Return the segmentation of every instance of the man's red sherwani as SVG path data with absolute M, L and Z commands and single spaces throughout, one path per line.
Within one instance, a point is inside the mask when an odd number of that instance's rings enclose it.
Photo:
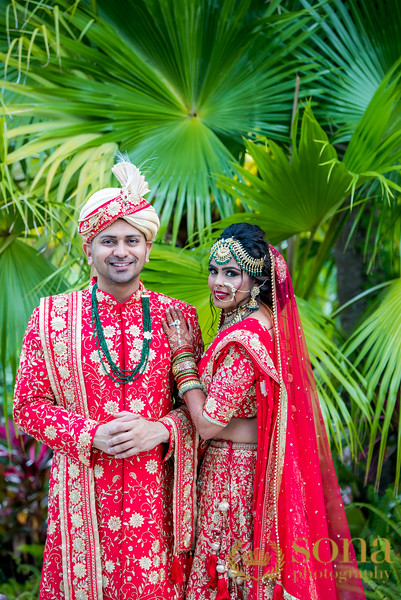
M 171 412 L 173 380 L 170 367 L 170 349 L 161 326 L 165 308 L 171 304 L 179 306 L 196 331 L 198 359 L 201 349 L 201 339 L 195 309 L 187 304 L 147 290 L 150 300 L 152 336 L 149 362 L 146 371 L 137 381 L 123 385 L 115 383 L 105 374 L 93 337 L 90 302 L 91 289 L 45 299 L 31 317 L 24 340 L 15 393 L 15 420 L 22 429 L 54 450 L 49 496 L 49 518 L 40 600 L 166 600 L 180 597 L 170 577 L 173 546 L 172 497 L 173 470 L 170 460 L 164 461 L 162 446 L 128 459 L 117 459 L 91 447 L 97 426 L 112 419 L 114 414 L 124 410 L 136 413 L 149 420 L 158 420 Z M 142 287 L 122 305 L 108 294 L 97 290 L 98 311 L 112 358 L 121 367 L 132 370 L 140 360 L 143 335 L 141 294 L 145 292 Z M 187 446 L 192 443 L 189 436 Z

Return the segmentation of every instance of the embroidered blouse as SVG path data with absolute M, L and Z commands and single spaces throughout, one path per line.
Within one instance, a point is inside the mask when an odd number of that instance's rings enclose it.
M 222 360 L 215 373 L 208 389 L 208 393 L 203 413 L 204 418 L 217 425 L 226 426 L 232 417 L 247 418 L 256 416 L 255 370 L 254 365 L 247 351 L 236 342 L 226 347 Z M 202 381 L 205 385 L 205 377 Z

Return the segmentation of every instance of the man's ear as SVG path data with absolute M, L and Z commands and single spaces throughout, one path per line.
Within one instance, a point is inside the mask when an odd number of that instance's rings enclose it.
M 87 258 L 88 264 L 91 265 L 93 264 L 93 261 L 91 248 L 91 244 L 87 242 L 83 242 L 83 245 L 82 245 L 84 253 Z
M 152 248 L 153 242 L 151 241 L 147 241 L 146 243 L 147 249 L 145 262 L 147 263 L 149 262 L 149 258 L 150 252 Z

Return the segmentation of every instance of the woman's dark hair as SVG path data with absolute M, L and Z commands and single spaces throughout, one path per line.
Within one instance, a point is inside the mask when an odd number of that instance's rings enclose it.
M 271 264 L 269 250 L 269 245 L 265 238 L 265 233 L 259 226 L 247 223 L 236 223 L 226 228 L 218 239 L 226 239 L 231 237 L 240 242 L 247 253 L 254 258 L 258 258 L 265 257 L 261 276 L 250 276 L 257 286 L 261 286 L 258 298 L 270 308 L 272 308 L 271 271 Z

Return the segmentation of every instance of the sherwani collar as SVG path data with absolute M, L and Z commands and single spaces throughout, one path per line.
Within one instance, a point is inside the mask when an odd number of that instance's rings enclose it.
M 98 305 L 103 305 L 116 306 L 120 304 L 112 295 L 104 291 L 97 289 L 96 296 Z M 138 290 L 136 291 L 123 303 L 120 305 L 126 307 L 132 305 L 140 301 L 143 293 L 145 289 L 143 284 L 140 280 Z M 97 281 L 97 277 L 93 277 L 90 282 L 89 289 L 91 295 L 93 287 Z

